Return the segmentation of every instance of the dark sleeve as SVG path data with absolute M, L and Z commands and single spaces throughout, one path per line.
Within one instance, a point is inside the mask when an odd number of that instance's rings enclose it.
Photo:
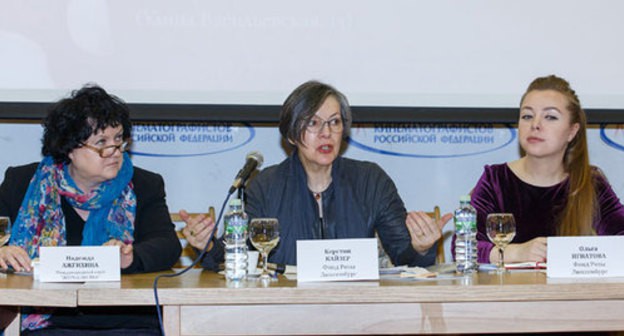
M 498 208 L 499 203 L 497 190 L 500 188 L 494 175 L 493 171 L 490 167 L 486 166 L 484 172 L 477 183 L 471 194 L 471 205 L 477 210 L 477 237 L 478 263 L 490 263 L 490 252 L 494 246 L 489 239 L 485 227 L 485 221 L 488 213 L 502 212 Z M 452 251 L 454 256 L 454 245 L 455 237 L 453 237 Z
M 204 269 L 209 270 L 216 272 L 220 271 L 220 264 L 224 262 L 225 248 L 225 243 L 223 238 L 217 238 L 213 236 L 213 246 L 211 250 L 206 252 L 204 256 L 201 261 L 201 265 Z M 198 255 L 201 251 L 197 249 L 193 248 Z
M 134 262 L 122 273 L 152 272 L 169 269 L 176 263 L 181 253 L 181 246 L 176 234 L 174 225 L 171 221 L 165 198 L 164 182 L 161 176 L 135 167 L 135 174 L 133 181 L 137 198 L 137 212 L 135 222 Z
M 605 177 L 600 172 L 596 178 L 596 189 L 599 212 L 598 220 L 595 224 L 595 230 L 598 235 L 624 235 L 624 207 L 616 194 Z
M 371 203 L 378 208 L 375 227 L 384 248 L 394 265 L 405 265 L 426 267 L 434 264 L 436 253 L 436 245 L 432 246 L 424 256 L 420 254 L 411 246 L 411 237 L 406 226 L 406 210 L 403 202 L 392 179 L 378 166 L 374 165 L 372 171 L 368 176 L 373 179 L 370 183 L 376 186 L 371 194 L 376 196 Z
M 268 217 L 267 213 L 268 205 L 266 203 L 265 195 L 270 195 L 266 187 L 272 184 L 271 177 L 275 169 L 274 167 L 270 167 L 250 181 L 249 185 L 245 192 L 245 211 L 250 218 L 257 218 Z
M 30 165 L 19 167 L 10 167 L 6 170 L 4 179 L 0 185 L 0 215 L 11 217 L 12 222 L 14 223 L 20 207 L 29 185 L 30 181 L 36 170 L 38 164 L 30 164 Z

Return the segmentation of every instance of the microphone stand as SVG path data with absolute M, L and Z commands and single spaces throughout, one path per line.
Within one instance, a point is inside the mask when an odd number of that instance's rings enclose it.
M 237 196 L 240 200 L 241 198 L 241 201 L 244 205 L 245 201 L 245 191 L 244 193 L 245 187 L 245 182 L 247 181 L 243 181 L 243 182 L 239 188 L 238 187 Z
M 159 279 L 164 278 L 171 278 L 179 276 L 185 273 L 191 269 L 202 260 L 206 253 L 211 242 L 218 243 L 217 240 L 212 241 L 224 213 L 225 208 L 230 198 L 234 191 L 228 192 L 220 210 L 216 219 L 214 228 L 210 234 L 208 240 L 206 244 L 192 263 L 183 269 L 179 271 L 175 272 L 171 274 L 161 274 L 155 277 L 153 284 L 153 290 L 158 319 L 161 335 L 165 336 L 164 332 L 164 328 L 161 309 L 159 302 L 158 291 L 158 283 Z
M 210 234 L 207 243 L 193 262 L 188 266 L 180 271 L 170 274 L 163 274 L 156 276 L 153 282 L 153 289 L 161 335 L 164 336 L 164 330 L 161 310 L 160 308 L 158 294 L 158 283 L 159 279 L 165 277 L 170 278 L 182 275 L 191 269 L 202 260 L 215 236 L 216 231 L 218 231 L 220 221 L 224 213 L 225 208 L 232 194 L 237 190 L 237 197 L 241 200 L 243 213 L 245 210 L 245 192 L 244 194 L 245 185 L 249 176 L 247 178 L 243 179 L 237 189 L 235 185 L 230 188 L 228 192 L 216 219 L 214 228 Z M 262 165 L 262 157 L 257 152 L 256 154 L 260 156 L 258 166 Z M 218 243 L 215 239 L 214 244 Z M 217 236 L 217 240 L 221 238 Z

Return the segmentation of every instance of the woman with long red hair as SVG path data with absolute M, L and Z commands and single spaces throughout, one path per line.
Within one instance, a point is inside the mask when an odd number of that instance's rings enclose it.
M 506 163 L 486 166 L 484 172 L 472 193 L 471 202 L 478 212 L 478 238 L 479 263 L 498 262 L 499 256 L 486 234 L 485 219 L 489 213 L 513 213 L 516 220 L 516 236 L 505 252 L 505 262 L 546 261 L 546 236 L 624 235 L 624 207 L 599 168 L 590 165 L 586 134 L 586 115 L 575 92 L 565 79 L 551 75 L 534 79 L 521 99 L 518 127 L 519 143 L 524 154 L 520 159 Z

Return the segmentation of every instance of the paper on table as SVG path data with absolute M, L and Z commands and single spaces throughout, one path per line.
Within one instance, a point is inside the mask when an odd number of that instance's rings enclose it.
M 547 263 L 545 262 L 522 262 L 518 263 L 507 263 L 505 264 L 505 268 L 509 270 L 520 269 L 546 269 L 547 267 Z
M 379 272 L 381 275 L 388 274 L 399 274 L 403 272 L 407 267 L 405 266 L 398 266 L 396 267 L 385 268 L 381 268 L 380 267 Z
M 429 278 L 437 276 L 437 273 L 431 272 L 425 268 L 417 267 L 398 266 L 396 267 L 388 268 L 384 268 L 380 269 L 380 275 L 393 274 L 397 274 L 403 278 Z
M 381 276 L 382 275 L 397 275 L 402 278 L 427 278 L 436 277 L 438 273 L 430 271 L 424 268 L 419 267 L 397 266 L 398 267 L 384 268 L 380 268 L 379 272 Z M 287 279 L 296 279 L 296 266 L 286 265 L 285 270 L 283 274 Z M 269 262 L 269 269 L 274 269 L 278 266 Z

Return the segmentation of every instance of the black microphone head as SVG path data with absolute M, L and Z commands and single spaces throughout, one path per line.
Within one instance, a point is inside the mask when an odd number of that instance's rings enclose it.
M 262 166 L 263 162 L 263 155 L 258 151 L 252 151 L 247 154 L 246 159 L 252 159 L 256 161 L 257 163 L 257 164 L 256 168 L 260 168 Z
M 257 169 L 262 165 L 263 161 L 263 157 L 261 153 L 257 151 L 253 151 L 247 155 L 245 165 L 239 171 L 229 191 L 229 194 L 233 193 L 236 189 L 240 188 L 249 177 L 255 169 Z

